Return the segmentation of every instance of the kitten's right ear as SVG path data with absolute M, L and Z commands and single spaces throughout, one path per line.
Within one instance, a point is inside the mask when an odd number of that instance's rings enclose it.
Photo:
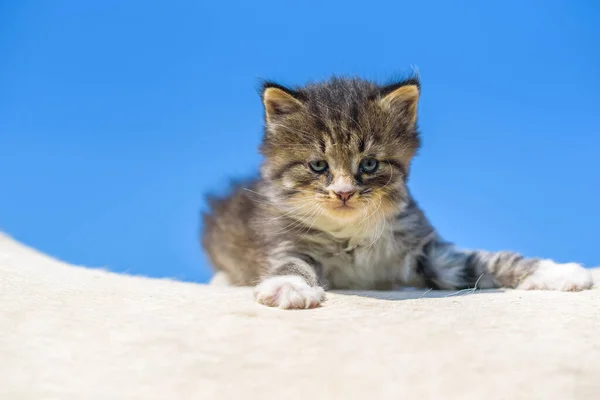
M 283 86 L 270 82 L 264 82 L 262 89 L 262 98 L 265 109 L 265 113 L 267 121 L 271 121 L 285 115 L 300 111 L 304 106 L 297 93 Z
M 405 116 L 410 124 L 415 125 L 417 118 L 417 109 L 420 93 L 420 84 L 418 78 L 415 77 L 386 86 L 380 90 L 380 97 L 379 104 L 384 108 L 393 110 L 400 115 Z

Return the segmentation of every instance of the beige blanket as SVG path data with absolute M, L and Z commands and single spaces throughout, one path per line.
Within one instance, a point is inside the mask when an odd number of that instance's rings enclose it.
M 287 399 L 600 399 L 600 289 L 577 293 L 508 291 L 482 291 L 457 293 L 424 291 L 329 293 L 326 305 L 316 310 L 286 311 L 260 306 L 253 301 L 250 288 L 225 288 L 125 276 L 71 266 L 43 255 L 0 234 L 0 399 Z

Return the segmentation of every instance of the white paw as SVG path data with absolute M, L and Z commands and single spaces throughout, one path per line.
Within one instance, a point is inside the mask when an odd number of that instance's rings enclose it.
M 311 287 L 301 277 L 289 275 L 290 276 L 279 276 L 268 278 L 255 287 L 254 292 L 255 297 L 258 302 L 267 306 L 277 307 L 284 309 L 304 309 L 313 308 L 319 306 L 325 297 L 325 293 L 322 287 Z
M 546 290 L 569 291 L 579 291 L 589 289 L 593 286 L 593 281 L 591 273 L 580 265 L 576 263 L 559 264 L 551 260 L 542 260 L 535 272 L 523 280 L 517 289 L 532 290 Z

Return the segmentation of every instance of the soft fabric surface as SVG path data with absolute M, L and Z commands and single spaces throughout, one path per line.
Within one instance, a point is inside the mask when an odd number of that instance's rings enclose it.
M 426 292 L 421 291 L 330 293 L 324 306 L 314 310 L 288 311 L 268 308 L 254 303 L 250 288 L 225 288 L 126 276 L 71 266 L 38 253 L 0 234 L 0 399 L 308 399 L 600 399 L 600 289 L 576 293 L 508 291 L 478 291 L 474 293 Z M 600 280 L 599 270 L 594 271 L 596 282 Z

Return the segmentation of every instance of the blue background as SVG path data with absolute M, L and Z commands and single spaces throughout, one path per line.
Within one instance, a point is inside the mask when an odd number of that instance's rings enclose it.
M 339 73 L 383 80 L 411 71 L 411 65 L 418 66 L 423 83 L 420 119 L 424 146 L 414 165 L 411 190 L 444 236 L 465 247 L 516 250 L 528 255 L 600 266 L 598 247 L 599 207 L 600 103 L 600 4 L 589 1 L 391 1 L 385 2 L 313 1 L 294 6 L 282 1 L 238 2 L 168 1 L 161 2 L 106 0 L 101 2 L 0 0 L 0 228 L 29 245 L 70 262 L 122 272 L 204 281 L 211 275 L 198 244 L 199 215 L 205 191 L 220 190 L 230 177 L 253 175 L 260 160 L 256 148 L 261 138 L 262 108 L 256 91 L 258 78 L 274 79 L 286 84 L 299 84 Z

